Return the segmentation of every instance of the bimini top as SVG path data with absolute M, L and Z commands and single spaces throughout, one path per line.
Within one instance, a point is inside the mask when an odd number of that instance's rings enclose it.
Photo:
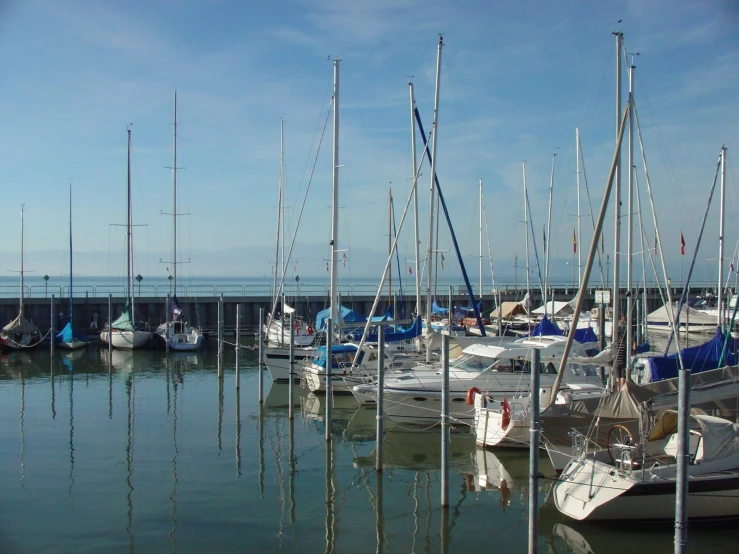
M 530 348 L 514 347 L 506 347 L 484 344 L 474 344 L 463 349 L 463 354 L 477 356 L 485 358 L 498 359 L 525 359 L 530 355 Z
M 356 344 L 338 344 L 332 346 L 332 368 L 339 368 L 344 365 L 351 365 L 358 348 Z M 323 368 L 326 368 L 326 346 L 321 346 L 317 348 L 313 358 L 313 364 L 317 365 Z M 359 353 L 358 363 L 361 363 L 364 352 Z

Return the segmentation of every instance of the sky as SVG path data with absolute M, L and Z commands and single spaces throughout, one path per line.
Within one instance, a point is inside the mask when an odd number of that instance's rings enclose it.
M 0 176 L 3 183 L 3 241 L 0 256 L 8 270 L 19 265 L 21 205 L 25 204 L 26 263 L 40 274 L 67 275 L 69 182 L 73 188 L 75 275 L 125 275 L 125 234 L 126 202 L 126 126 L 131 125 L 134 230 L 137 272 L 160 277 L 170 271 L 172 197 L 173 91 L 178 90 L 178 213 L 178 258 L 190 260 L 179 275 L 270 276 L 274 256 L 280 157 L 280 124 L 284 120 L 287 235 L 293 236 L 308 182 L 310 187 L 297 236 L 292 272 L 320 276 L 325 273 L 330 235 L 332 59 L 340 59 L 339 214 L 340 275 L 379 276 L 388 242 L 388 188 L 392 188 L 398 224 L 412 184 L 408 81 L 413 80 L 417 104 L 427 131 L 432 127 L 437 44 L 443 34 L 436 169 L 469 273 L 478 275 L 478 181 L 483 181 L 486 222 L 483 272 L 489 280 L 489 251 L 499 279 L 522 278 L 526 268 L 522 166 L 524 160 L 537 249 L 543 265 L 542 234 L 547 223 L 550 178 L 553 183 L 550 280 L 570 280 L 577 270 L 571 235 L 577 224 L 575 129 L 579 127 L 585 171 L 581 173 L 581 197 L 586 198 L 585 181 L 597 215 L 613 154 L 615 130 L 615 31 L 623 32 L 628 62 L 635 64 L 635 99 L 657 218 L 672 279 L 687 271 L 722 145 L 727 145 L 725 254 L 727 270 L 739 238 L 739 192 L 733 146 L 739 142 L 739 1 L 574 1 L 298 0 L 294 1 L 156 0 L 122 2 L 3 0 L 0 4 Z M 716 280 L 718 252 L 718 190 L 697 259 L 696 280 Z M 427 242 L 430 168 L 424 165 L 418 179 L 422 252 Z M 634 161 L 648 238 L 654 236 L 642 155 L 637 146 Z M 401 266 L 413 266 L 413 218 L 409 217 L 399 239 Z M 449 231 L 442 224 L 438 248 L 445 253 L 444 277 L 458 277 Z M 592 238 L 591 210 L 582 200 L 580 251 L 587 248 Z M 612 206 L 605 227 L 605 249 L 613 251 Z M 686 256 L 680 256 L 680 232 L 686 241 Z M 623 72 L 624 101 L 629 81 Z

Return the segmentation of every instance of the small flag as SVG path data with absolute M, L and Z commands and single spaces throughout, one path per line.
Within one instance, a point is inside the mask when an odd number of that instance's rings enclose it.
M 734 268 L 733 259 L 730 264 L 730 272 L 733 272 L 734 270 Z
M 576 254 L 577 252 L 577 242 L 576 233 L 574 229 L 573 230 L 573 253 Z
M 343 256 L 343 266 L 345 267 L 347 259 L 346 253 L 344 251 Z
M 546 252 L 547 248 L 547 244 L 546 231 L 547 230 L 543 229 L 543 251 Z
M 444 263 L 445 259 L 443 252 L 441 255 L 441 268 L 443 271 L 444 267 Z
M 412 269 L 409 265 L 408 271 L 409 269 L 409 274 L 411 274 L 412 276 L 413 272 Z
M 681 231 L 680 240 L 681 255 L 685 255 L 685 241 L 683 235 L 683 234 Z

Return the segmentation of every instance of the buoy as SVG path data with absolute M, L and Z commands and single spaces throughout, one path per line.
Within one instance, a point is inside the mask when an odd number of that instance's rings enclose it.
M 473 387 L 469 389 L 467 394 L 466 403 L 471 406 L 474 405 L 474 394 L 478 394 L 481 392 L 479 388 L 475 387 Z

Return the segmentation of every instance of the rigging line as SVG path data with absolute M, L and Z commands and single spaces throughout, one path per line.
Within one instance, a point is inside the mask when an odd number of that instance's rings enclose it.
M 308 194 L 310 190 L 314 175 L 320 149 L 331 112 L 331 107 L 333 104 L 333 99 L 329 104 L 329 108 L 326 113 L 326 118 L 324 122 L 323 131 L 320 138 L 307 186 L 306 186 L 304 198 L 299 212 L 295 230 L 290 246 L 286 262 L 288 268 L 297 236 L 297 232 L 302 218 Z M 279 290 L 283 288 L 286 275 L 286 271 L 282 273 Z M 277 305 L 278 299 L 276 299 L 273 304 L 271 313 L 275 312 Z
M 595 222 L 594 213 L 587 176 L 582 146 L 580 141 L 580 156 L 581 170 L 585 187 L 588 208 L 593 232 L 595 231 Z M 601 286 L 605 287 L 606 277 L 604 273 L 602 256 L 603 258 L 603 252 L 598 248 L 596 251 L 598 265 L 600 273 L 600 280 Z
M 529 198 L 528 194 L 528 190 L 526 190 L 525 197 L 526 204 L 526 208 L 528 213 L 528 223 L 529 223 L 527 231 L 531 233 L 536 263 L 537 271 L 539 279 L 540 289 L 542 293 L 542 298 L 544 295 L 544 283 L 542 278 L 541 269 L 536 241 L 536 235 L 533 226 L 533 221 L 530 206 Z M 529 271 L 528 266 L 528 259 L 527 262 L 527 271 Z

